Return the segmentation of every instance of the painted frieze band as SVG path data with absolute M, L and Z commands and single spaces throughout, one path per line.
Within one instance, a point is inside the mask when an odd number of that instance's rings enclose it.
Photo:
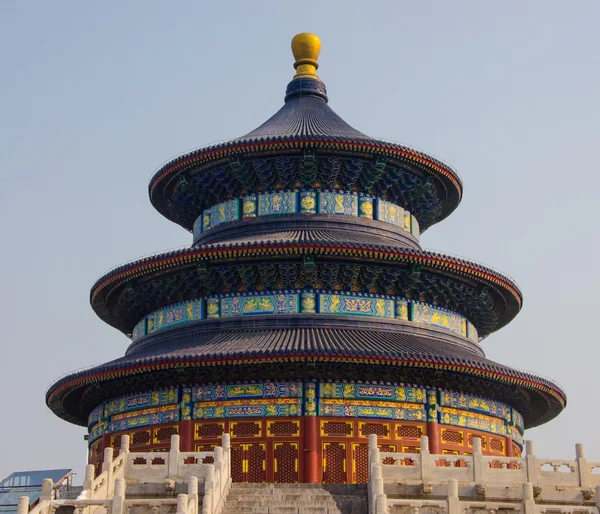
M 381 295 L 309 290 L 286 290 L 266 293 L 248 293 L 230 294 L 201 298 L 169 306 L 149 314 L 134 327 L 131 338 L 135 341 L 144 336 L 160 330 L 184 323 L 209 319 L 239 317 L 258 315 L 299 314 L 317 314 L 344 315 L 403 320 L 444 329 L 477 342 L 478 338 L 477 330 L 466 318 L 461 315 L 436 306 L 399 297 Z
M 105 434 L 188 419 L 198 420 L 236 418 L 316 416 L 430 422 L 476 430 L 509 437 L 521 447 L 523 442 L 521 415 L 510 406 L 497 401 L 439 388 L 384 382 L 338 381 L 309 381 L 293 380 L 187 386 L 116 398 L 96 407 L 89 416 L 89 444 Z
M 302 190 L 300 191 L 284 191 L 250 194 L 218 204 L 204 210 L 202 215 L 197 218 L 193 226 L 193 238 L 195 243 L 204 232 L 221 225 L 244 219 L 250 219 L 260 216 L 266 216 L 286 214 L 333 214 L 358 217 L 366 219 L 372 219 L 397 226 L 418 239 L 420 234 L 418 222 L 406 209 L 387 201 L 368 195 L 347 192 Z

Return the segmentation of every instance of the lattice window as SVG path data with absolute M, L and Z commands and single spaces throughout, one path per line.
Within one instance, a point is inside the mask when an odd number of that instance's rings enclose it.
M 261 435 L 261 422 L 237 422 L 231 424 L 232 437 L 255 437 Z
M 121 447 L 121 436 L 119 435 L 117 436 L 112 436 L 110 446 L 114 449 L 116 454 L 120 449 Z
M 189 456 L 184 459 L 184 464 L 195 464 L 197 463 L 197 459 L 193 456 Z
M 480 437 L 482 441 L 482 449 L 485 450 L 487 449 L 487 439 L 485 436 L 477 435 L 474 437 Z M 468 445 L 472 447 L 473 443 L 473 438 L 474 438 L 473 434 L 468 434 Z
M 214 457 L 212 456 L 207 456 L 202 459 L 202 463 L 205 464 L 210 464 L 214 463 Z
M 452 430 L 442 429 L 441 438 L 443 442 L 456 444 L 459 445 L 463 445 L 464 441 L 463 433 L 458 431 Z
M 299 434 L 299 425 L 297 422 L 289 421 L 277 421 L 275 422 L 269 422 L 268 427 L 268 431 L 269 435 L 274 436 L 293 436 Z
M 195 447 L 195 451 L 198 452 L 204 452 L 213 451 L 216 445 L 214 444 L 196 444 Z
M 283 442 L 281 443 L 273 443 L 275 464 L 274 481 L 276 483 L 297 483 L 299 479 L 298 469 L 299 451 L 298 443 Z
M 102 468 L 102 464 L 100 461 L 95 464 L 95 477 L 97 477 L 100 475 Z
M 396 433 L 398 438 L 405 439 L 405 438 L 410 439 L 419 439 L 423 434 L 423 428 L 418 426 L 400 425 L 396 427 Z
M 353 424 L 350 422 L 337 422 L 329 421 L 323 422 L 322 420 L 321 425 L 321 429 L 322 435 L 331 436 L 345 437 L 349 437 L 353 435 Z
M 513 455 L 516 457 L 520 458 L 521 456 L 521 448 L 517 445 L 513 444 Z
M 340 484 L 347 483 L 346 458 L 346 444 L 338 442 L 331 442 L 329 443 L 324 443 L 323 448 L 324 469 L 323 474 L 323 483 Z
M 195 439 L 210 438 L 220 438 L 224 432 L 224 425 L 221 423 L 197 423 L 195 426 Z
M 100 451 L 101 440 L 92 444 L 89 451 L 90 455 L 90 458 L 94 458 L 98 456 L 100 452 L 99 449 Z
M 375 434 L 379 437 L 386 438 L 386 439 L 390 437 L 390 428 L 389 424 L 383 423 L 360 423 L 360 436 L 367 437 L 372 434 Z
M 172 435 L 178 434 L 178 426 L 172 426 L 168 427 L 159 428 L 155 429 L 154 436 L 154 442 L 156 443 L 165 441 L 169 441 Z
M 134 432 L 131 437 L 132 445 L 138 445 L 149 444 L 150 442 L 150 432 L 148 431 L 141 431 L 139 432 Z
M 504 453 L 504 442 L 501 440 L 493 438 L 490 438 L 489 445 L 490 452 L 491 451 L 497 453 Z
M 413 445 L 405 446 L 403 444 L 402 448 L 402 452 L 405 453 L 420 453 L 420 447 L 418 446 L 411 446 Z

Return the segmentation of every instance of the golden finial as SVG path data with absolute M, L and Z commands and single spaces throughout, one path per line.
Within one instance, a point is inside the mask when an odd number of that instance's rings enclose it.
M 291 46 L 294 57 L 296 60 L 294 64 L 296 71 L 294 78 L 313 78 L 317 79 L 316 71 L 318 67 L 317 60 L 319 56 L 321 43 L 317 35 L 310 33 L 299 33 L 292 39 Z

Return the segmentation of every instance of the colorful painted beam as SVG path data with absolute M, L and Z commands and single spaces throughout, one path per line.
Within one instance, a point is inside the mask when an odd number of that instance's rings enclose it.
M 397 226 L 418 239 L 420 234 L 417 220 L 406 209 L 387 201 L 368 195 L 339 191 L 301 190 L 299 191 L 279 191 L 264 193 L 254 193 L 220 203 L 204 210 L 203 214 L 196 219 L 193 226 L 193 237 L 194 243 L 207 231 L 218 226 L 236 221 L 250 219 L 260 216 L 269 216 L 287 214 L 303 214 L 307 215 L 324 214 L 331 214 L 358 217 L 366 219 L 372 219 Z
M 439 307 L 398 297 L 380 295 L 308 290 L 284 291 L 265 293 L 244 293 L 205 297 L 169 306 L 151 313 L 145 317 L 135 326 L 132 335 L 134 341 L 151 333 L 180 324 L 208 319 L 242 317 L 255 315 L 312 314 L 345 315 L 389 319 L 398 319 L 443 329 L 478 342 L 477 329 L 464 316 Z

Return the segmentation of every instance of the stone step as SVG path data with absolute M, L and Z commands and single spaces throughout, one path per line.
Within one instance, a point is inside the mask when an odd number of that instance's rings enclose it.
M 335 498 L 331 498 L 326 500 L 310 500 L 310 499 L 292 502 L 279 500 L 271 498 L 265 498 L 260 500 L 233 502 L 228 501 L 228 505 L 233 508 L 246 507 L 250 508 L 257 507 L 284 507 L 288 508 L 311 507 L 317 506 L 322 507 L 335 507 L 342 508 L 351 507 L 355 505 L 366 505 L 366 501 L 339 500 Z
M 293 507 L 289 508 L 283 507 L 236 507 L 230 508 L 226 505 L 221 514 L 368 514 L 368 510 L 367 506 L 354 507 L 350 508 L 328 507 Z
M 351 486 L 337 485 L 333 485 L 326 487 L 321 487 L 301 488 L 296 485 L 296 487 L 274 488 L 268 486 L 256 487 L 248 487 L 242 488 L 232 487 L 230 491 L 230 495 L 257 494 L 264 494 L 272 492 L 279 494 L 294 494 L 298 495 L 309 494 L 322 494 L 345 495 L 352 495 L 363 496 L 367 494 L 367 488 L 356 488 Z
M 340 484 L 243 484 L 235 483 L 232 487 L 228 495 L 222 514 L 368 514 L 367 491 L 366 485 Z

